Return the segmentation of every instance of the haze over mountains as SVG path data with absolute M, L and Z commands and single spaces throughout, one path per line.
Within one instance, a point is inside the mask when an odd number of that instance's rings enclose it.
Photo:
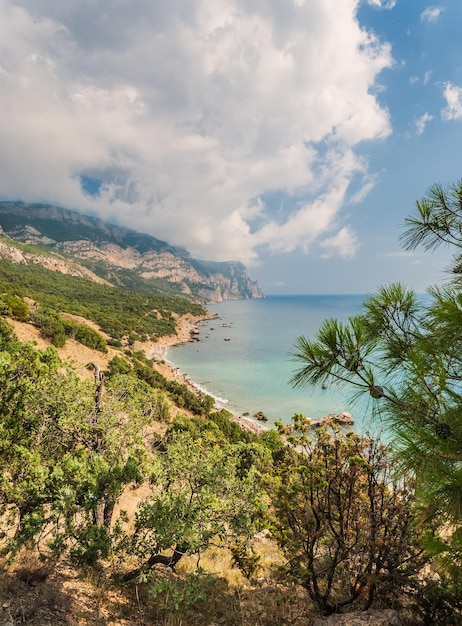
M 187 250 L 171 245 L 152 236 L 106 222 L 98 218 L 83 215 L 77 212 L 46 204 L 25 203 L 17 201 L 2 201 L 0 205 L 0 225 L 8 239 L 0 243 L 0 255 L 15 262 L 39 264 L 48 269 L 79 276 L 148 294 L 159 293 L 182 295 L 202 304 L 208 304 L 230 299 L 261 298 L 263 294 L 257 282 L 251 279 L 244 265 L 237 261 L 215 262 L 194 259 Z

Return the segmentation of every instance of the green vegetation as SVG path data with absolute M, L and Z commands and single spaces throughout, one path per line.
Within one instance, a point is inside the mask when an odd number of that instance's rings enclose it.
M 206 394 L 195 393 L 186 385 L 173 380 L 169 380 L 153 368 L 150 362 L 143 353 L 138 352 L 133 354 L 128 352 L 131 361 L 119 356 L 114 357 L 109 364 L 108 376 L 112 376 L 116 372 L 131 372 L 140 380 L 145 382 L 152 387 L 161 389 L 166 392 L 177 407 L 188 410 L 195 415 L 203 416 L 208 415 L 215 405 L 212 397 Z
M 126 580 L 136 576 L 158 563 L 174 567 L 184 555 L 201 553 L 212 544 L 233 545 L 250 539 L 258 529 L 258 521 L 263 499 L 260 476 L 253 464 L 243 474 L 234 446 L 223 439 L 219 442 L 209 437 L 194 438 L 187 432 L 173 433 L 166 439 L 166 452 L 161 456 L 155 477 L 156 488 L 147 500 L 141 504 L 136 516 L 134 533 L 129 539 L 130 553 L 136 555 L 143 565 L 125 576 Z
M 208 594 L 223 594 L 223 579 L 202 568 L 208 554 L 220 551 L 253 585 L 263 569 L 262 545 L 265 540 L 274 559 L 265 568 L 265 579 L 275 585 L 278 606 L 287 608 L 298 593 L 306 606 L 305 623 L 310 623 L 309 606 L 323 614 L 390 606 L 412 614 L 413 624 L 459 624 L 461 619 L 462 499 L 461 419 L 462 343 L 461 253 L 456 255 L 452 282 L 431 289 L 425 302 L 401 285 L 384 286 L 364 302 L 364 313 L 344 323 L 326 319 L 315 340 L 299 337 L 294 357 L 299 367 L 292 380 L 294 385 L 321 384 L 332 378 L 370 396 L 375 417 L 387 422 L 390 445 L 335 428 L 313 430 L 306 418 L 297 414 L 290 425 L 259 435 L 242 430 L 225 410 L 216 411 L 212 398 L 162 376 L 143 353 L 127 350 L 114 356 L 105 373 L 93 364 L 93 379 L 82 380 L 60 360 L 54 346 L 39 351 L 33 344 L 19 342 L 5 319 L 0 316 L 0 554 L 11 563 L 24 552 L 38 554 L 46 564 L 66 559 L 84 570 L 114 577 L 126 586 L 134 579 L 139 610 L 142 602 L 137 590 L 145 588 L 160 623 L 203 624 L 202 613 L 215 602 Z M 172 330 L 175 313 L 203 311 L 183 300 L 125 292 L 27 266 L 19 268 L 5 262 L 0 270 L 0 314 L 31 321 L 57 347 L 70 336 L 96 350 L 107 350 L 101 335 L 88 327 L 64 318 L 62 312 L 83 315 L 110 329 L 113 342 Z M 435 185 L 418 205 L 403 239 L 407 248 L 422 244 L 431 249 L 443 241 L 462 249 L 462 183 L 444 189 Z M 125 498 L 144 486 L 131 511 L 124 511 Z M 290 624 L 274 610 L 269 623 Z M 30 296 L 40 304 L 30 310 L 23 297 Z M 191 569 L 186 576 L 177 574 L 186 561 Z M 218 609 L 206 623 L 222 621 Z M 242 617 L 229 617 L 229 624 L 244 624 Z
M 462 336 L 460 332 L 462 321 L 461 261 L 462 235 L 462 180 L 445 188 L 439 184 L 431 187 L 424 198 L 416 203 L 416 212 L 406 220 L 407 228 L 402 238 L 406 250 L 422 245 L 430 251 L 441 245 L 455 246 L 453 277 L 447 284 L 430 288 L 427 297 L 423 302 L 410 290 L 399 284 L 382 287 L 364 302 L 364 314 L 350 319 L 346 324 L 333 320 L 325 321 L 314 341 L 300 336 L 294 356 L 299 368 L 292 380 L 294 385 L 320 384 L 331 379 L 354 386 L 357 392 L 370 394 L 374 415 L 386 423 L 393 438 L 393 447 L 401 474 L 414 476 L 421 523 L 430 529 L 442 529 L 442 534 L 430 535 L 427 546 L 439 562 L 441 579 L 460 593 L 460 565 L 462 558 L 461 523 L 462 515 L 462 417 Z
M 107 352 L 107 343 L 100 333 L 88 326 L 75 321 L 66 319 L 53 310 L 48 309 L 40 309 L 30 316 L 30 320 L 40 331 L 43 338 L 48 339 L 55 347 L 63 347 L 68 337 L 76 341 L 92 349 L 105 353 Z
M 155 338 L 176 333 L 174 314 L 181 315 L 188 313 L 199 315 L 206 313 L 203 307 L 192 303 L 185 299 L 172 296 L 149 296 L 100 284 L 81 278 L 50 271 L 35 265 L 20 265 L 5 261 L 0 264 L 0 293 L 13 294 L 22 298 L 28 296 L 45 308 L 82 316 L 98 324 L 102 330 L 115 339 L 119 339 L 130 334 L 134 339 Z
M 150 364 L 133 355 L 114 359 L 106 375 L 95 366 L 93 380 L 82 380 L 61 363 L 54 347 L 43 351 L 17 341 L 7 323 L 0 318 L 0 461 L 2 469 L 0 492 L 1 554 L 13 560 L 24 548 L 37 550 L 43 559 L 69 559 L 79 567 L 98 567 L 109 560 L 126 565 L 120 571 L 124 580 L 146 581 L 161 609 L 170 593 L 180 607 L 200 606 L 203 588 L 214 588 L 211 577 L 190 578 L 183 584 L 158 578 L 153 566 L 163 565 L 175 570 L 181 560 L 194 555 L 199 560 L 212 548 L 228 551 L 230 560 L 249 578 L 257 577 L 261 558 L 255 547 L 255 533 L 268 528 L 287 558 L 287 566 L 278 574 L 275 566 L 271 575 L 287 584 L 293 581 L 303 585 L 322 613 L 328 614 L 346 604 L 365 608 L 379 598 L 381 603 L 397 603 L 404 589 L 415 598 L 423 598 L 416 575 L 422 563 L 418 532 L 411 525 L 412 484 L 392 484 L 392 468 L 383 445 L 353 435 L 319 431 L 314 436 L 300 417 L 291 435 L 274 431 L 261 436 L 246 432 L 230 422 L 226 411 L 213 411 L 203 404 L 196 417 L 171 420 L 169 392 L 156 385 L 156 379 L 145 376 Z M 120 507 L 123 494 L 144 483 L 149 491 L 130 518 Z M 168 423 L 164 436 L 150 433 L 153 422 Z M 454 607 L 453 600 L 443 605 Z
M 0 296 L 0 314 L 10 316 L 20 321 L 26 321 L 29 316 L 29 310 L 27 304 L 18 296 L 11 293 L 6 293 Z
M 308 420 L 298 417 L 295 423 L 295 433 L 289 437 L 295 451 L 286 457 L 278 469 L 276 491 L 273 499 L 275 536 L 287 558 L 288 573 L 306 588 L 310 596 L 323 614 L 338 612 L 342 607 L 355 605 L 366 611 L 379 598 L 384 602 L 396 602 L 405 590 L 409 592 L 425 562 L 419 542 L 419 534 L 412 524 L 411 506 L 414 494 L 410 477 L 402 476 L 398 479 L 393 473 L 394 465 L 387 460 L 387 449 L 383 444 L 351 433 L 334 432 L 330 434 L 321 429 L 313 437 Z
M 197 417 L 170 419 L 171 395 L 168 385 L 141 355 L 116 356 L 104 376 L 95 365 L 93 380 L 82 380 L 61 363 L 53 346 L 44 351 L 16 340 L 9 325 L 0 318 L 0 460 L 2 471 L 0 486 L 1 554 L 11 560 L 26 550 L 37 550 L 41 558 L 55 562 L 66 557 L 79 567 L 99 567 L 109 560 L 119 565 L 123 580 L 145 581 L 159 612 L 167 611 L 167 598 L 175 599 L 171 612 L 201 607 L 203 589 L 214 589 L 218 578 L 198 572 L 182 583 L 177 579 L 159 578 L 154 566 L 163 565 L 175 570 L 185 558 L 195 555 L 198 562 L 212 548 L 228 551 L 230 561 L 252 580 L 258 575 L 261 557 L 256 549 L 255 534 L 266 528 L 287 558 L 287 565 L 279 573 L 274 565 L 271 575 L 282 584 L 301 584 L 322 613 L 328 614 L 345 606 L 366 608 L 379 598 L 380 603 L 397 605 L 404 591 L 412 597 L 424 617 L 431 613 L 440 619 L 456 606 L 454 588 L 447 584 L 444 597 L 434 586 L 423 591 L 417 575 L 424 561 L 422 547 L 440 541 L 435 533 L 421 537 L 412 523 L 412 482 L 393 483 L 393 468 L 384 445 L 355 435 L 318 431 L 314 435 L 301 417 L 294 423 L 292 433 L 271 431 L 261 436 L 246 432 L 230 421 L 226 411 L 212 411 L 207 403 L 197 406 Z M 149 488 L 147 497 L 140 501 L 130 519 L 120 506 L 124 493 L 142 484 Z M 167 424 L 164 435 L 154 435 L 150 430 L 154 422 Z M 439 609 L 431 604 L 437 597 Z
M 164 393 L 130 373 L 113 372 L 106 380 L 96 368 L 94 381 L 81 381 L 71 370 L 63 368 L 53 347 L 43 351 L 17 341 L 7 323 L 1 320 L 0 375 L 1 447 L 0 516 L 3 528 L 3 555 L 14 556 L 23 545 L 36 545 L 44 555 L 67 555 L 77 564 L 95 564 L 114 550 L 148 562 L 167 562 L 162 552 L 171 548 L 175 563 L 183 554 L 200 552 L 213 540 L 232 536 L 233 543 L 254 533 L 262 500 L 259 474 L 254 463 L 242 464 L 242 442 L 236 447 L 211 420 L 212 430 L 202 429 L 200 438 L 178 428 L 170 429 L 160 448 L 152 447 L 145 435 L 146 428 L 154 421 L 169 420 L 169 402 Z M 124 514 L 114 520 L 114 510 L 126 486 L 149 482 L 152 486 L 152 496 L 139 506 L 134 530 L 129 533 L 123 528 Z

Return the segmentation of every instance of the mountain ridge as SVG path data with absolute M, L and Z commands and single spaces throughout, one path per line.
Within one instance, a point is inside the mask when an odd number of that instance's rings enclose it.
M 167 293 L 187 297 L 200 304 L 210 304 L 230 299 L 247 299 L 264 297 L 257 282 L 251 279 L 244 265 L 238 261 L 215 262 L 193 258 L 186 249 L 173 246 L 153 236 L 68 209 L 47 204 L 12 201 L 0 201 L 0 225 L 4 234 L 14 241 L 37 247 L 54 255 L 56 268 L 49 268 L 68 273 L 61 264 L 74 263 L 73 271 L 92 279 L 98 278 L 109 284 L 146 293 Z M 40 259 L 23 253 L 21 262 L 41 263 Z

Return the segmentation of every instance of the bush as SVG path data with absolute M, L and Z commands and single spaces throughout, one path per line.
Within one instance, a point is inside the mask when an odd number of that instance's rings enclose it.
M 319 431 L 313 434 L 308 425 L 299 419 L 294 436 L 289 438 L 294 454 L 288 455 L 279 467 L 279 477 L 274 494 L 274 536 L 288 559 L 288 570 L 295 580 L 304 586 L 323 614 L 334 613 L 346 606 L 368 609 L 378 596 L 385 603 L 398 596 L 423 565 L 418 537 L 412 523 L 411 506 L 413 491 L 405 476 L 399 484 L 393 479 L 393 463 L 388 459 L 386 447 L 373 440 L 350 433 Z
M 109 376 L 113 376 L 117 374 L 130 374 L 132 371 L 132 367 L 129 361 L 118 355 L 115 355 L 109 363 L 109 373 L 108 371 Z
M 95 565 L 100 559 L 108 556 L 110 549 L 110 540 L 106 526 L 88 525 L 81 528 L 77 534 L 76 538 L 76 545 L 70 551 L 70 556 L 72 561 L 79 565 Z
M 243 442 L 249 442 L 257 440 L 257 436 L 250 432 L 244 430 L 235 422 L 231 420 L 232 414 L 223 409 L 222 410 L 213 412 L 208 415 L 208 419 L 215 423 L 228 441 L 232 443 Z
M 20 321 L 26 321 L 29 317 L 29 312 L 28 305 L 18 296 L 11 294 L 5 294 L 2 298 L 4 303 L 3 310 L 7 310 L 12 317 Z M 6 313 L 2 313 L 3 316 Z
M 57 347 L 61 347 L 65 345 L 67 338 L 71 338 L 80 343 L 92 349 L 107 353 L 107 344 L 102 335 L 92 328 L 74 321 L 63 319 L 58 312 L 51 309 L 42 308 L 32 316 L 32 320 L 35 326 L 39 327 L 42 337 L 51 341 L 51 343 Z
M 213 594 L 216 580 L 211 574 L 207 574 L 199 571 L 187 576 L 184 580 L 178 578 L 170 580 L 165 578 L 154 581 L 150 588 L 149 592 L 156 605 L 157 612 L 164 616 L 181 614 L 183 620 L 190 613 L 195 614 L 203 609 L 209 600 L 211 594 Z
M 4 319 L 0 318 L 0 346 L 3 347 L 7 343 L 16 339 L 12 326 L 9 324 Z
M 0 316 L 10 316 L 12 315 L 12 311 L 11 309 L 5 301 L 3 297 L 0 297 Z
M 59 347 L 64 346 L 67 338 L 66 329 L 64 322 L 58 313 L 49 309 L 41 309 L 31 317 L 34 325 L 40 329 L 40 333 L 42 337 L 49 340 L 54 346 Z
M 85 346 L 104 353 L 107 353 L 107 343 L 100 333 L 88 326 L 69 320 L 63 320 L 66 335 Z

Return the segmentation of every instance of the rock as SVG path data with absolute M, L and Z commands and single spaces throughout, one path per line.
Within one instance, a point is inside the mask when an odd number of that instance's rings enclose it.
M 326 426 L 333 423 L 336 423 L 341 425 L 350 426 L 354 424 L 351 414 L 347 412 L 343 412 L 339 414 L 330 414 L 323 418 L 316 420 L 311 420 L 310 425 L 311 427 L 316 428 Z
M 336 416 L 334 416 L 335 421 L 336 421 L 343 424 L 350 425 L 354 424 L 354 420 L 352 419 L 352 415 L 348 412 L 345 411 L 340 413 Z
M 268 421 L 268 419 L 266 415 L 261 411 L 255 413 L 253 417 L 260 421 Z

